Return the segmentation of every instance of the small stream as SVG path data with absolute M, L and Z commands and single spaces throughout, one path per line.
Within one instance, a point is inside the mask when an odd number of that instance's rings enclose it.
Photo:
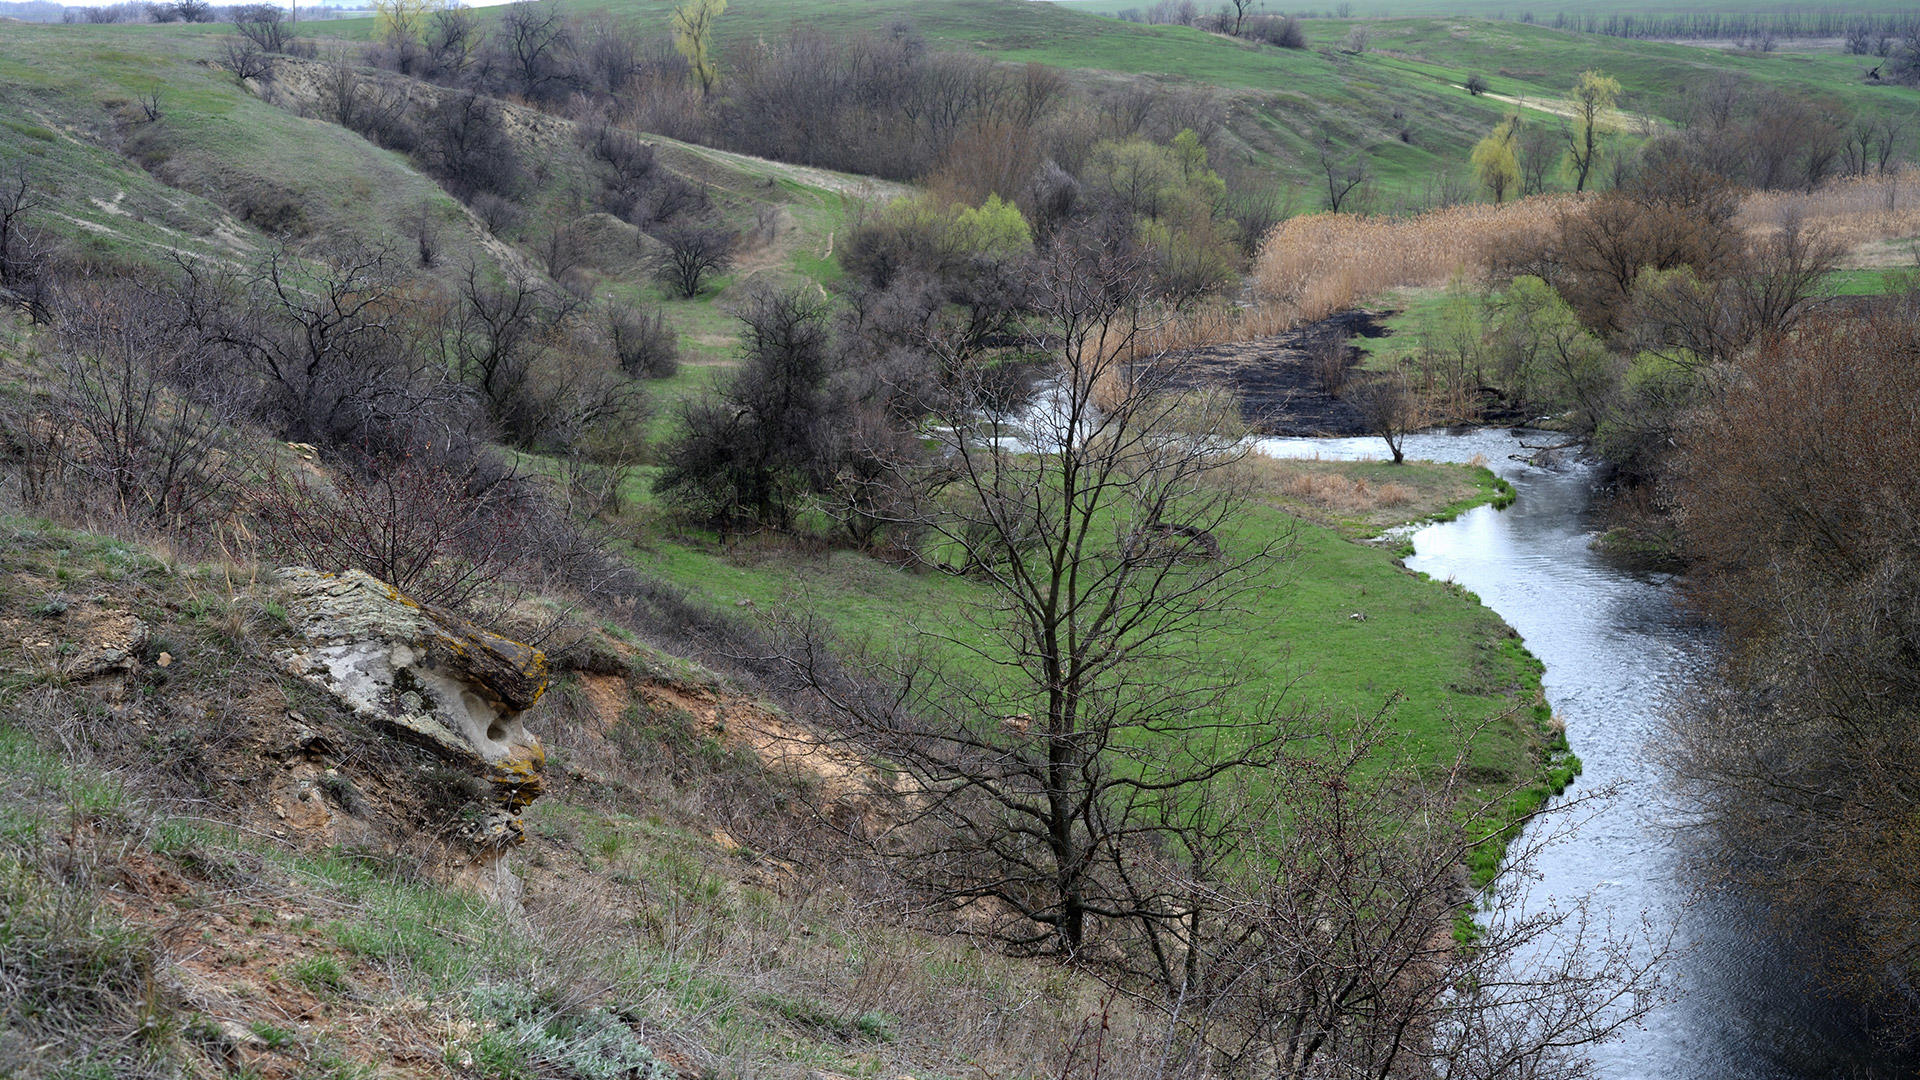
M 1412 435 L 1406 445 L 1408 458 L 1463 462 L 1479 457 L 1516 487 L 1518 499 L 1506 512 L 1484 507 L 1414 532 L 1409 568 L 1461 583 L 1514 627 L 1545 666 L 1545 691 L 1586 769 L 1574 792 L 1617 784 L 1621 794 L 1587 819 L 1574 836 L 1546 847 L 1532 896 L 1592 896 L 1601 914 L 1627 925 L 1647 914 L 1657 926 L 1673 928 L 1676 946 L 1664 973 L 1670 1000 L 1594 1054 L 1601 1074 L 1611 1080 L 1875 1078 L 1916 1075 L 1916 1060 L 1890 1056 L 1870 1045 L 1856 1010 L 1828 999 L 1806 977 L 1794 945 L 1765 923 L 1765 916 L 1733 891 L 1704 885 L 1694 833 L 1681 829 L 1688 809 L 1663 785 L 1649 745 L 1659 737 L 1662 700 L 1708 660 L 1713 634 L 1676 607 L 1670 579 L 1622 570 L 1590 551 L 1593 474 L 1584 464 L 1551 469 L 1521 462 L 1522 440 L 1504 429 Z M 1262 439 L 1260 449 L 1276 457 L 1384 458 L 1379 438 L 1356 439 Z M 1547 433 L 1531 433 L 1523 441 L 1537 445 L 1558 441 Z

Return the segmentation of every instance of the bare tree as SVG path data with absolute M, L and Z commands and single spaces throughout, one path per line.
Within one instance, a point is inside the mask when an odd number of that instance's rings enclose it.
M 466 409 L 428 344 L 436 338 L 398 294 L 406 262 L 383 250 L 351 248 L 304 259 L 278 248 L 253 269 L 240 275 L 183 257 L 175 261 L 181 277 L 175 298 L 179 318 L 208 352 L 203 380 L 243 384 L 255 413 L 292 440 L 356 446 L 367 453 L 409 450 L 414 442 L 445 445 L 468 430 Z
M 247 4 L 234 9 L 232 17 L 236 33 L 265 53 L 274 54 L 289 53 L 295 39 L 296 27 L 284 18 L 282 11 L 277 5 L 269 3 Z
M 1355 383 L 1347 389 L 1345 396 L 1360 412 L 1369 429 L 1386 441 L 1394 464 L 1404 464 L 1404 444 L 1407 436 L 1431 423 L 1431 409 L 1403 372 L 1396 371 L 1373 376 Z
M 478 26 L 470 9 L 463 7 L 444 7 L 433 12 L 427 22 L 424 43 L 426 76 L 442 83 L 457 83 L 463 79 L 484 43 L 485 36 Z
M 271 80 L 275 74 L 277 62 L 276 57 L 262 49 L 258 44 L 246 37 L 232 37 L 225 41 L 221 54 L 227 69 L 237 82 L 244 84 L 250 80 Z
M 237 498 L 242 461 L 224 428 L 235 416 L 230 403 L 204 391 L 195 400 L 168 390 L 166 380 L 192 365 L 184 353 L 194 345 L 177 327 L 162 298 L 127 282 L 84 286 L 66 294 L 57 327 L 63 354 L 63 381 L 57 393 L 64 421 L 85 438 L 69 443 L 73 468 L 91 480 L 90 490 L 104 494 L 120 515 L 174 528 L 217 521 Z
M 688 223 L 668 227 L 660 237 L 665 246 L 656 259 L 656 276 L 681 297 L 692 298 L 699 294 L 709 276 L 731 265 L 737 240 L 735 234 L 723 227 Z
M 25 284 L 38 269 L 38 245 L 26 226 L 42 205 L 42 197 L 24 160 L 19 160 L 0 173 L 0 288 L 14 290 Z
M 511 91 L 530 101 L 550 100 L 565 95 L 572 87 L 572 66 L 573 34 L 567 16 L 555 0 L 519 0 L 506 8 L 491 39 Z
M 1233 797 L 1263 804 L 1210 877 L 1193 883 L 1193 893 L 1210 916 L 1184 949 L 1189 969 L 1169 1009 L 1170 1025 L 1188 1035 L 1181 1075 L 1239 1075 L 1243 1071 L 1282 1076 L 1561 1078 L 1587 1074 L 1584 1050 L 1645 1013 L 1658 1000 L 1657 968 L 1667 951 L 1665 930 L 1608 926 L 1590 918 L 1584 903 L 1544 904 L 1521 888 L 1541 847 L 1572 834 L 1579 805 L 1536 819 L 1507 850 L 1501 883 L 1483 896 L 1470 946 L 1456 940 L 1472 895 L 1460 883 L 1460 870 L 1498 835 L 1508 789 L 1486 794 L 1471 777 L 1470 748 L 1486 731 L 1460 731 L 1455 756 L 1442 767 L 1367 776 L 1394 735 L 1389 710 L 1292 748 L 1263 789 L 1238 791 Z
M 1239 36 L 1248 13 L 1256 6 L 1259 0 L 1226 0 L 1233 20 L 1229 32 L 1235 36 Z
M 937 903 L 977 913 L 994 934 L 1018 949 L 1070 955 L 1139 923 L 1183 919 L 1181 909 L 1133 871 L 1139 853 L 1201 842 L 1223 823 L 1211 815 L 1182 820 L 1173 810 L 1217 780 L 1267 766 L 1295 729 L 1263 708 L 1228 709 L 1236 673 L 1197 666 L 1184 644 L 1195 632 L 1230 632 L 1237 596 L 1261 583 L 1288 556 L 1290 539 L 1242 543 L 1233 526 L 1245 496 L 1234 481 L 1244 446 L 1212 435 L 1238 418 L 1230 399 L 1193 400 L 1172 390 L 1176 362 L 1140 349 L 1147 288 L 1142 267 L 1105 249 L 1081 252 L 1061 242 L 1036 272 L 1055 365 L 1037 404 L 1018 418 L 992 399 L 990 365 L 976 362 L 957 374 L 961 390 L 935 410 L 927 428 L 942 453 L 924 467 L 951 484 L 921 520 L 949 571 L 977 577 L 992 598 L 968 616 L 973 632 L 931 632 L 934 639 L 985 669 L 980 677 L 917 654 L 889 666 L 898 697 L 880 703 L 839 692 L 813 650 L 794 661 L 865 743 L 909 773 L 917 805 L 903 806 L 897 865 Z M 1144 961 L 1158 977 L 1175 960 L 1162 955 Z
M 1327 210 L 1337 213 L 1347 206 L 1357 190 L 1362 190 L 1371 178 L 1371 172 L 1363 152 L 1344 157 L 1338 154 L 1331 140 L 1327 139 L 1320 142 L 1318 162 L 1325 180 L 1325 201 Z

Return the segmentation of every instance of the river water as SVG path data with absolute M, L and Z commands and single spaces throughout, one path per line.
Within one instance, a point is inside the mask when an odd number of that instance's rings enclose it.
M 1514 627 L 1545 666 L 1544 689 L 1585 769 L 1573 792 L 1616 785 L 1620 793 L 1584 819 L 1574 835 L 1546 846 L 1531 896 L 1592 897 L 1595 907 L 1623 925 L 1643 917 L 1673 930 L 1674 952 L 1663 968 L 1669 999 L 1594 1055 L 1601 1075 L 1612 1080 L 1877 1078 L 1916 1076 L 1916 1062 L 1881 1053 L 1867 1040 L 1857 1011 L 1824 997 L 1806 976 L 1793 947 L 1734 891 L 1703 886 L 1697 834 L 1676 827 L 1686 821 L 1687 807 L 1662 784 L 1649 744 L 1659 736 L 1661 702 L 1709 657 L 1713 635 L 1677 608 L 1669 579 L 1619 569 L 1590 550 L 1593 474 L 1579 462 L 1549 469 L 1525 462 L 1523 444 L 1552 444 L 1551 434 L 1478 430 L 1411 436 L 1406 447 L 1408 458 L 1462 462 L 1479 458 L 1515 486 L 1519 498 L 1505 512 L 1484 507 L 1414 532 L 1409 568 L 1463 584 Z M 1260 449 L 1276 457 L 1384 458 L 1383 441 L 1372 439 L 1261 439 Z

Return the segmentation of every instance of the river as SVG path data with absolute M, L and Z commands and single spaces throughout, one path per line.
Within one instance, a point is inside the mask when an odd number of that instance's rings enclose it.
M 1410 436 L 1407 457 L 1456 462 L 1480 459 L 1515 486 L 1519 498 L 1505 512 L 1484 507 L 1414 532 L 1409 568 L 1463 584 L 1518 631 L 1545 666 L 1544 689 L 1585 769 L 1573 792 L 1617 785 L 1620 794 L 1586 819 L 1574 836 L 1545 847 L 1533 896 L 1588 896 L 1619 924 L 1646 917 L 1674 931 L 1675 948 L 1664 968 L 1669 998 L 1642 1021 L 1593 1053 L 1601 1076 L 1614 1080 L 1797 1080 L 1915 1076 L 1917 1061 L 1880 1052 L 1866 1038 L 1858 1011 L 1824 997 L 1806 976 L 1794 948 L 1733 890 L 1705 887 L 1697 834 L 1682 828 L 1688 809 L 1662 782 L 1650 745 L 1660 734 L 1662 701 L 1711 655 L 1712 634 L 1677 608 L 1669 579 L 1620 569 L 1590 550 L 1594 473 L 1579 462 L 1547 469 L 1522 461 L 1522 439 L 1502 429 Z M 1277 457 L 1384 458 L 1384 442 L 1368 439 L 1261 439 L 1260 449 Z M 1536 445 L 1557 440 L 1541 432 L 1523 440 Z

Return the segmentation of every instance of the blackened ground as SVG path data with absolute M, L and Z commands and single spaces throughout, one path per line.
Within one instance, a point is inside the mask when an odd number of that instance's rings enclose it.
M 1191 350 L 1183 354 L 1176 385 L 1185 388 L 1216 386 L 1231 388 L 1241 396 L 1245 418 L 1254 431 L 1264 435 L 1339 437 L 1368 435 L 1371 431 L 1354 405 L 1326 392 L 1308 360 L 1310 349 L 1332 336 L 1344 334 L 1348 340 L 1383 337 L 1391 331 L 1382 324 L 1392 311 L 1349 310 L 1275 336 Z M 1350 369 L 1360 361 L 1359 347 L 1347 346 L 1347 364 Z

